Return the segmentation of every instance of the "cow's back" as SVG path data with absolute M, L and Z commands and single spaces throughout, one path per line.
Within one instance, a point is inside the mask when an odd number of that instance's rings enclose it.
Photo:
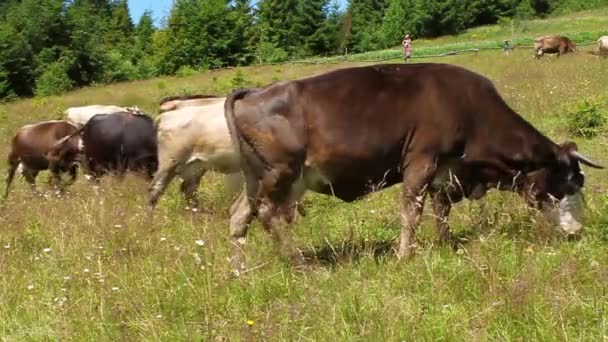
M 76 132 L 77 131 L 77 127 L 67 121 L 59 120 L 51 120 L 28 125 L 21 127 L 13 139 L 14 148 L 29 149 L 39 151 L 46 151 L 56 142 L 62 138 Z
M 155 159 L 157 150 L 156 143 L 156 133 L 152 119 L 146 115 L 133 114 L 126 112 L 96 115 L 89 120 L 83 129 L 82 137 L 84 146 L 85 155 L 88 161 L 106 169 L 112 169 L 118 167 L 118 164 L 131 160 L 150 158 Z
M 64 113 L 65 119 L 77 126 L 84 126 L 94 115 L 99 114 L 108 114 L 112 113 L 121 112 L 125 110 L 123 107 L 112 105 L 88 105 L 90 106 L 73 107 L 66 109 Z
M 258 166 L 270 163 L 274 160 L 292 160 L 286 163 L 302 164 L 319 172 L 330 186 L 314 189 L 320 192 L 333 193 L 345 200 L 352 200 L 369 190 L 371 183 L 386 186 L 402 181 L 402 164 L 407 164 L 407 149 L 412 148 L 431 149 L 441 156 L 458 158 L 468 152 L 473 159 L 477 153 L 474 149 L 492 138 L 491 127 L 509 127 L 515 120 L 519 125 L 523 121 L 508 108 L 488 79 L 465 69 L 445 64 L 396 64 L 338 70 L 314 77 L 276 84 L 250 94 L 235 103 L 234 113 L 237 129 L 252 148 L 241 151 Z M 466 146 L 472 146 L 472 151 L 465 151 Z

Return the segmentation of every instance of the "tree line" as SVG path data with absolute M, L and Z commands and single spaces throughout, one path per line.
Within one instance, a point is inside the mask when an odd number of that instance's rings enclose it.
M 57 94 L 80 86 L 149 78 L 160 75 L 184 74 L 196 70 L 285 61 L 289 59 L 341 53 L 346 48 L 355 53 L 396 46 L 407 31 L 416 38 L 454 34 L 471 27 L 495 23 L 503 17 L 532 18 L 608 5 L 608 0 L 349 0 L 344 9 L 334 0 L 258 0 L 254 6 L 251 0 L 175 0 L 169 15 L 160 26 L 156 28 L 151 11 L 146 12 L 135 22 L 131 19 L 127 0 L 0 0 L 0 100 L 24 96 Z

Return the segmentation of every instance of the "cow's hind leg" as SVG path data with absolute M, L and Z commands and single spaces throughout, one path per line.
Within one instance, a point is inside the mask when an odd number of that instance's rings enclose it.
M 202 162 L 200 161 L 196 161 L 190 163 L 186 166 L 181 174 L 183 181 L 180 187 L 182 193 L 188 205 L 193 208 L 200 209 L 200 205 L 198 197 L 198 192 L 201 180 L 201 179 L 206 171 Z
M 75 164 L 71 165 L 68 172 L 69 172 L 69 177 L 70 177 L 67 183 L 66 182 L 66 186 L 69 186 L 73 184 L 76 180 L 79 166 L 77 165 L 79 164 L 73 163 Z
M 5 198 L 7 198 L 9 193 L 12 182 L 13 182 L 14 176 L 19 165 L 19 161 L 13 154 L 9 155 L 8 161 L 9 167 L 7 171 L 6 185 L 5 192 Z
M 245 268 L 245 262 L 243 252 L 243 248 L 246 241 L 246 237 L 249 225 L 254 218 L 254 214 L 251 203 L 245 189 L 239 196 L 231 207 L 230 212 L 230 254 L 231 264 L 233 271 L 238 276 Z
M 172 163 L 169 165 L 160 167 L 154 176 L 150 184 L 149 191 L 149 202 L 148 200 L 150 214 L 157 204 L 159 199 L 165 191 L 167 187 L 176 175 L 177 163 Z
M 449 199 L 447 195 L 442 192 L 437 192 L 432 194 L 432 204 L 434 216 L 435 218 L 437 231 L 440 244 L 447 244 L 455 242 L 449 230 L 448 217 L 450 213 L 452 204 Z
M 401 216 L 402 222 L 402 227 L 399 247 L 397 255 L 399 259 L 405 260 L 411 258 L 415 251 L 415 231 L 419 223 L 421 216 L 428 185 L 435 175 L 436 167 L 436 161 L 433 156 L 421 155 L 408 155 L 407 157 L 410 161 L 404 169 L 404 177 L 402 187 Z
M 23 165 L 23 175 L 27 182 L 30 186 L 31 190 L 34 194 L 37 194 L 36 182 L 36 178 L 39 172 L 39 170 L 32 169 L 27 167 L 28 166 Z

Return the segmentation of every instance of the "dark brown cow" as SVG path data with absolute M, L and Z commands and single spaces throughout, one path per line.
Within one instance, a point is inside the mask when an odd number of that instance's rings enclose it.
M 577 51 L 574 42 L 567 37 L 563 36 L 555 35 L 549 35 L 536 38 L 534 43 L 535 57 L 538 58 L 542 57 L 546 53 L 552 54 L 556 53 L 559 57 L 561 54 L 565 54 Z
M 98 114 L 92 117 L 81 129 L 81 135 L 84 153 L 85 171 L 96 180 L 109 172 L 124 175 L 127 170 L 143 174 L 146 178 L 151 179 L 158 166 L 156 131 L 152 120 L 148 115 L 129 112 L 120 112 L 109 114 Z
M 402 182 L 402 227 L 398 257 L 408 257 L 414 253 L 415 230 L 419 223 L 425 196 L 430 194 L 441 240 L 450 240 L 447 220 L 451 205 L 465 198 L 479 199 L 491 188 L 519 192 L 530 204 L 559 216 L 559 225 L 570 234 L 582 228 L 577 210 L 584 179 L 578 162 L 597 168 L 602 167 L 578 153 L 575 143 L 556 144 L 537 130 L 508 106 L 488 79 L 463 68 L 442 64 L 395 64 L 341 69 L 314 77 L 271 85 L 262 90 L 246 89 L 233 92 L 225 101 L 225 113 L 233 142 L 241 155 L 246 181 L 246 196 L 237 204 L 230 221 L 233 266 L 242 267 L 240 255 L 249 223 L 256 215 L 277 241 L 282 254 L 296 263 L 304 262 L 301 254 L 294 246 L 287 227 L 293 216 L 292 204 L 306 189 L 335 196 L 349 203 L 371 192 Z
M 16 171 L 21 167 L 22 173 L 34 192 L 36 191 L 35 179 L 40 171 L 48 169 L 52 172 L 52 179 L 55 186 L 61 186 L 61 173 L 69 172 L 71 178 L 69 183 L 74 182 L 77 172 L 78 138 L 70 139 L 71 134 L 77 132 L 77 127 L 65 121 L 45 121 L 34 124 L 24 126 L 19 129 L 13 139 L 8 159 L 9 168 L 6 183 L 5 198 L 8 194 Z

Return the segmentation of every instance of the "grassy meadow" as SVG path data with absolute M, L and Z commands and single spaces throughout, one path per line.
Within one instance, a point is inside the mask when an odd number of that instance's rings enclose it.
M 249 271 L 240 279 L 231 279 L 228 258 L 228 209 L 236 194 L 225 191 L 221 175 L 207 174 L 199 191 L 204 210 L 193 212 L 185 207 L 175 182 L 161 200 L 153 222 L 145 220 L 146 183 L 138 178 L 104 179 L 97 195 L 82 176 L 63 198 L 31 195 L 23 179 L 17 177 L 11 196 L 0 204 L 0 339 L 4 341 L 88 340 L 247 341 L 279 340 L 376 341 L 449 340 L 484 341 L 489 340 L 608 341 L 608 183 L 606 171 L 586 169 L 587 224 L 581 239 L 567 242 L 514 194 L 493 192 L 478 202 L 462 202 L 452 210 L 451 229 L 469 241 L 457 251 L 437 245 L 433 219 L 428 208 L 418 233 L 419 251 L 411 263 L 400 263 L 388 247 L 399 235 L 398 186 L 349 204 L 321 195 L 307 194 L 308 212 L 292 230 L 300 247 L 318 257 L 307 271 L 292 270 L 279 256 L 271 240 L 256 221 L 250 230 L 247 247 Z M 567 114 L 581 98 L 601 98 L 608 94 L 608 61 L 583 52 L 559 58 L 532 59 L 532 52 L 520 49 L 505 57 L 500 50 L 424 61 L 451 63 L 467 67 L 492 79 L 510 105 L 556 142 L 573 138 L 583 153 L 608 166 L 607 137 L 604 133 L 588 139 L 573 137 L 567 130 Z M 61 118 L 61 111 L 70 106 L 98 103 L 134 105 L 154 114 L 161 96 L 182 93 L 225 93 L 236 85 L 265 84 L 278 79 L 291 79 L 364 63 L 350 63 L 327 65 L 283 65 L 212 71 L 189 77 L 159 79 L 83 89 L 59 97 L 28 99 L 0 106 L 0 156 L 7 156 L 11 136 L 19 126 L 39 120 Z M 38 178 L 40 189 L 47 189 L 44 173 Z

